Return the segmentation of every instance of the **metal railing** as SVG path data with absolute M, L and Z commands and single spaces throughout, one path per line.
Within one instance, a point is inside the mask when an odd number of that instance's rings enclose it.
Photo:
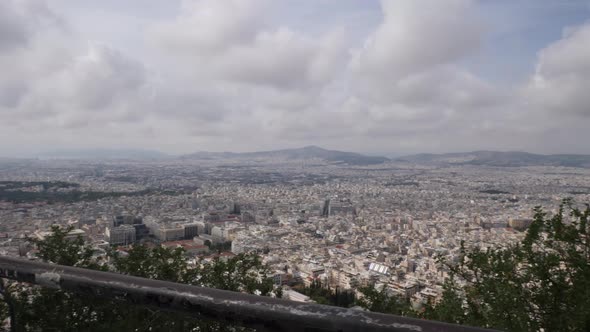
M 105 298 L 126 300 L 134 304 L 155 307 L 160 309 L 184 313 L 201 318 L 227 322 L 266 331 L 372 331 L 473 332 L 490 330 L 370 312 L 323 305 L 295 302 L 286 300 L 181 284 L 66 266 L 56 265 L 4 256 L 0 258 L 0 278 L 5 278 L 85 295 L 91 295 Z

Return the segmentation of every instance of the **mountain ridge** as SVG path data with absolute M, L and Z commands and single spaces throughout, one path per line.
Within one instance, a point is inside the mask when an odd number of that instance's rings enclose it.
M 578 154 L 538 154 L 521 151 L 503 151 L 481 150 L 466 152 L 440 153 L 421 153 L 389 158 L 381 156 L 371 156 L 359 153 L 326 149 L 313 145 L 300 148 L 282 149 L 265 151 L 243 152 L 211 152 L 203 151 L 181 155 L 170 155 L 154 150 L 132 149 L 86 149 L 53 151 L 38 154 L 34 157 L 45 159 L 118 159 L 141 160 L 220 160 L 225 159 L 236 160 L 259 159 L 272 158 L 270 159 L 303 160 L 317 159 L 333 164 L 366 165 L 382 164 L 389 161 L 437 166 L 460 165 L 471 165 L 509 167 L 532 166 L 557 166 L 590 168 L 590 155 Z
M 98 148 L 91 148 L 89 149 L 68 149 L 49 151 L 35 154 L 34 157 L 45 159 L 119 159 L 142 160 L 163 159 L 170 158 L 170 155 L 156 150 L 125 148 L 116 149 Z
M 180 156 L 182 160 L 193 159 L 219 159 L 223 158 L 234 159 L 261 158 L 280 158 L 290 160 L 320 159 L 328 162 L 337 164 L 340 163 L 354 165 L 367 165 L 380 164 L 389 161 L 389 158 L 378 156 L 369 156 L 358 153 L 326 149 L 313 145 L 301 148 L 285 149 L 276 150 L 238 153 L 236 152 L 197 152 Z
M 422 164 L 443 165 L 472 165 L 491 166 L 508 167 L 531 166 L 553 166 L 576 167 L 590 168 L 590 155 L 574 154 L 551 154 L 547 155 L 530 153 L 521 151 L 493 151 L 482 150 L 478 151 L 435 154 L 423 153 L 399 157 L 394 159 L 394 161 Z

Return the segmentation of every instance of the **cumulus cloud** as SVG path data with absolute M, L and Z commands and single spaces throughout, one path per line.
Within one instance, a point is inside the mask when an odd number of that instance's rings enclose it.
M 590 85 L 590 22 L 582 26 L 566 29 L 563 38 L 541 50 L 538 55 L 538 59 L 535 72 L 526 90 L 526 96 L 533 107 L 562 115 L 574 115 L 590 117 L 590 93 L 587 92 Z
M 47 27 L 60 23 L 58 18 L 47 6 L 44 2 L 32 0 L 5 0 L 0 3 L 0 51 L 4 52 L 9 51 L 15 48 L 26 46 L 36 33 Z
M 476 19 L 473 2 L 466 0 L 439 1 L 423 0 L 382 1 L 383 20 L 373 33 L 368 36 L 363 46 L 353 52 L 350 64 L 352 93 L 364 104 L 364 109 L 368 110 L 365 119 L 372 121 L 367 127 L 367 136 L 388 136 L 406 135 L 413 132 L 413 136 L 424 135 L 430 132 L 443 132 L 460 128 L 464 130 L 463 121 L 465 114 L 478 113 L 483 118 L 488 116 L 486 109 L 498 103 L 503 93 L 493 86 L 460 66 L 458 62 L 478 48 L 483 36 L 483 27 Z
M 28 25 L 21 19 L 15 9 L 15 6 L 7 2 L 2 2 L 0 5 L 0 50 L 10 49 L 24 44 L 28 41 L 29 37 Z
M 61 3 L 38 0 L 0 0 L 0 141 L 18 137 L 27 146 L 107 146 L 118 145 L 159 148 L 174 152 L 197 150 L 253 150 L 313 144 L 375 152 L 412 152 L 472 149 L 558 149 L 558 142 L 574 142 L 575 149 L 583 149 L 570 135 L 559 133 L 561 128 L 586 128 L 590 96 L 584 89 L 590 82 L 590 24 L 568 29 L 561 38 L 540 50 L 530 80 L 505 86 L 490 82 L 467 63 L 486 41 L 488 26 L 479 22 L 478 2 L 466 0 L 411 0 L 381 1 L 372 26 L 366 26 L 362 41 L 335 18 L 322 22 L 309 22 L 310 27 L 288 25 L 292 3 L 263 0 L 183 0 L 176 13 L 135 18 L 146 28 L 129 47 L 120 41 L 93 41 L 70 24 L 75 11 L 68 13 L 48 6 Z M 102 11 L 101 20 L 110 14 Z
M 338 53 L 342 44 L 341 37 L 338 33 L 334 33 L 315 41 L 284 27 L 273 31 L 263 31 L 258 34 L 252 44 L 241 47 L 234 47 L 219 57 L 218 60 L 210 59 L 216 64 L 218 72 L 221 76 L 227 79 L 246 83 L 250 83 L 280 88 L 303 88 L 308 85 L 315 86 L 329 80 L 338 62 Z
M 33 120 L 41 126 L 71 128 L 80 126 L 99 125 L 111 121 L 137 121 L 141 118 L 136 115 L 140 112 L 142 88 L 145 83 L 145 70 L 140 64 L 128 59 L 118 52 L 103 45 L 90 44 L 84 54 L 70 54 L 65 64 L 52 71 L 30 77 L 26 92 L 14 106 L 11 115 L 23 119 Z
M 268 8 L 268 1 L 227 1 L 200 0 L 184 2 L 179 16 L 173 20 L 159 23 L 154 26 L 152 39 L 157 46 L 168 55 L 181 59 L 194 76 L 205 76 L 211 80 L 220 80 L 271 87 L 279 89 L 305 88 L 309 85 L 321 84 L 329 80 L 339 61 L 338 57 L 343 53 L 343 33 L 337 29 L 317 39 L 312 38 L 284 26 L 273 26 L 266 22 L 265 15 Z
M 60 130 L 69 130 L 118 122 L 140 122 L 141 106 L 145 104 L 144 87 L 146 80 L 146 70 L 140 63 L 125 56 L 120 52 L 99 43 L 89 43 L 85 46 L 70 29 L 66 21 L 42 1 L 25 0 L 21 1 L 2 1 L 0 12 L 0 34 L 11 34 L 19 36 L 20 44 L 10 44 L 11 48 L 4 47 L 0 54 L 0 123 L 4 126 L 4 130 L 15 129 L 23 133 L 33 131 L 58 136 Z M 7 25 L 15 28 L 6 30 Z M 20 29 L 17 34 L 15 29 Z
M 477 49 L 481 41 L 483 28 L 476 20 L 472 0 L 451 0 L 447 1 L 427 0 L 408 0 L 392 1 L 382 0 L 383 21 L 379 27 L 367 38 L 363 47 L 355 53 L 351 63 L 353 70 L 360 75 L 383 78 L 387 80 L 398 79 L 414 73 L 425 71 L 437 65 L 451 63 Z
M 67 33 L 62 20 L 49 9 L 44 2 L 29 0 L 18 1 L 14 0 L 0 1 L 0 111 L 16 107 L 21 99 L 25 95 L 36 78 L 47 74 L 59 68 L 63 63 L 64 48 L 52 45 L 57 35 L 63 35 Z
M 247 1 L 233 0 L 224 1 L 208 0 L 183 0 L 179 14 L 174 20 L 157 23 L 150 32 L 155 43 L 173 52 L 180 52 L 192 56 L 203 53 L 216 54 L 224 52 L 228 47 L 247 44 L 253 41 L 258 31 L 263 25 L 262 16 L 266 1 L 262 0 L 251 0 Z
M 446 132 L 468 131 L 475 125 L 464 121 L 477 115 L 482 122 L 493 116 L 490 112 L 502 99 L 504 92 L 460 66 L 460 61 L 476 50 L 482 41 L 484 28 L 477 20 L 473 2 L 466 0 L 439 1 L 423 0 L 403 1 L 381 1 L 383 19 L 379 26 L 367 38 L 361 48 L 354 50 L 349 64 L 351 93 L 360 112 L 356 117 L 365 123 L 363 133 L 365 137 L 394 138 L 406 137 L 412 140 L 419 136 L 421 141 L 428 138 L 440 141 L 436 136 Z
M 454 65 L 447 65 L 443 66 L 437 66 L 429 70 L 411 74 L 399 79 L 392 78 L 388 80 L 373 77 L 357 80 L 356 89 L 359 94 L 368 100 L 383 105 L 401 103 L 408 105 L 422 106 L 427 105 L 438 105 L 442 107 L 448 107 L 458 110 L 476 109 L 499 102 L 501 93 L 495 87 L 469 72 Z
M 71 64 L 61 72 L 50 78 L 51 82 L 46 82 L 53 85 L 55 94 L 65 100 L 70 101 L 79 109 L 88 111 L 104 109 L 117 103 L 122 102 L 130 97 L 130 93 L 137 91 L 145 82 L 145 70 L 141 64 L 127 58 L 120 53 L 103 45 L 89 45 L 87 52 L 80 56 L 73 58 Z

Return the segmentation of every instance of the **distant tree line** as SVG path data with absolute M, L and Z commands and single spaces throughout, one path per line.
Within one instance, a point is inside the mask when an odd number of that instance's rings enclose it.
M 9 181 L 0 181 L 0 201 L 19 203 L 41 202 L 56 203 L 70 203 L 82 201 L 93 201 L 110 197 L 133 196 L 141 196 L 154 194 L 158 194 L 172 196 L 186 194 L 188 191 L 184 189 L 175 190 L 169 189 L 157 189 L 153 188 L 128 192 L 122 192 L 82 191 L 78 189 L 80 185 L 76 183 L 62 182 L 31 182 Z M 28 191 L 23 189 L 35 186 L 42 186 L 44 190 L 38 191 Z M 58 191 L 54 189 L 72 189 L 65 191 Z
M 485 193 L 494 195 L 507 194 L 511 194 L 510 192 L 502 191 L 503 190 L 491 189 L 484 189 L 486 190 L 482 190 L 478 191 L 481 193 Z
M 56 189 L 65 188 L 76 188 L 80 186 L 79 184 L 70 182 L 58 181 L 31 181 L 33 182 L 25 181 L 0 181 L 0 189 L 6 190 L 24 188 L 35 186 L 42 186 L 45 191 L 52 188 L 58 188 Z

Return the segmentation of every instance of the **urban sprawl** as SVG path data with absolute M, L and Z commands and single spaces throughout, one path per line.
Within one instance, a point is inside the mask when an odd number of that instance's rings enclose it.
M 563 198 L 572 197 L 581 202 L 589 199 L 590 169 L 555 167 L 495 167 L 462 165 L 442 167 L 396 162 L 368 166 L 336 165 L 317 160 L 192 160 L 127 161 L 57 160 L 0 160 L 0 250 L 3 255 L 35 257 L 35 249 L 28 244 L 27 237 L 45 238 L 53 225 L 72 226 L 71 237 L 81 236 L 95 247 L 95 256 L 105 255 L 108 247 L 124 252 L 128 247 L 141 243 L 152 246 L 183 247 L 191 265 L 217 258 L 222 259 L 246 252 L 257 252 L 270 267 L 277 285 L 283 285 L 285 297 L 300 301 L 311 301 L 308 297 L 293 290 L 292 285 L 311 285 L 315 280 L 334 289 L 355 289 L 362 285 L 373 284 L 384 286 L 388 292 L 407 297 L 416 302 L 438 299 L 442 292 L 442 285 L 449 272 L 439 261 L 439 256 L 451 261 L 458 257 L 461 243 L 468 247 L 499 247 L 521 240 L 533 216 L 533 208 L 540 205 L 550 212 L 555 210 Z

